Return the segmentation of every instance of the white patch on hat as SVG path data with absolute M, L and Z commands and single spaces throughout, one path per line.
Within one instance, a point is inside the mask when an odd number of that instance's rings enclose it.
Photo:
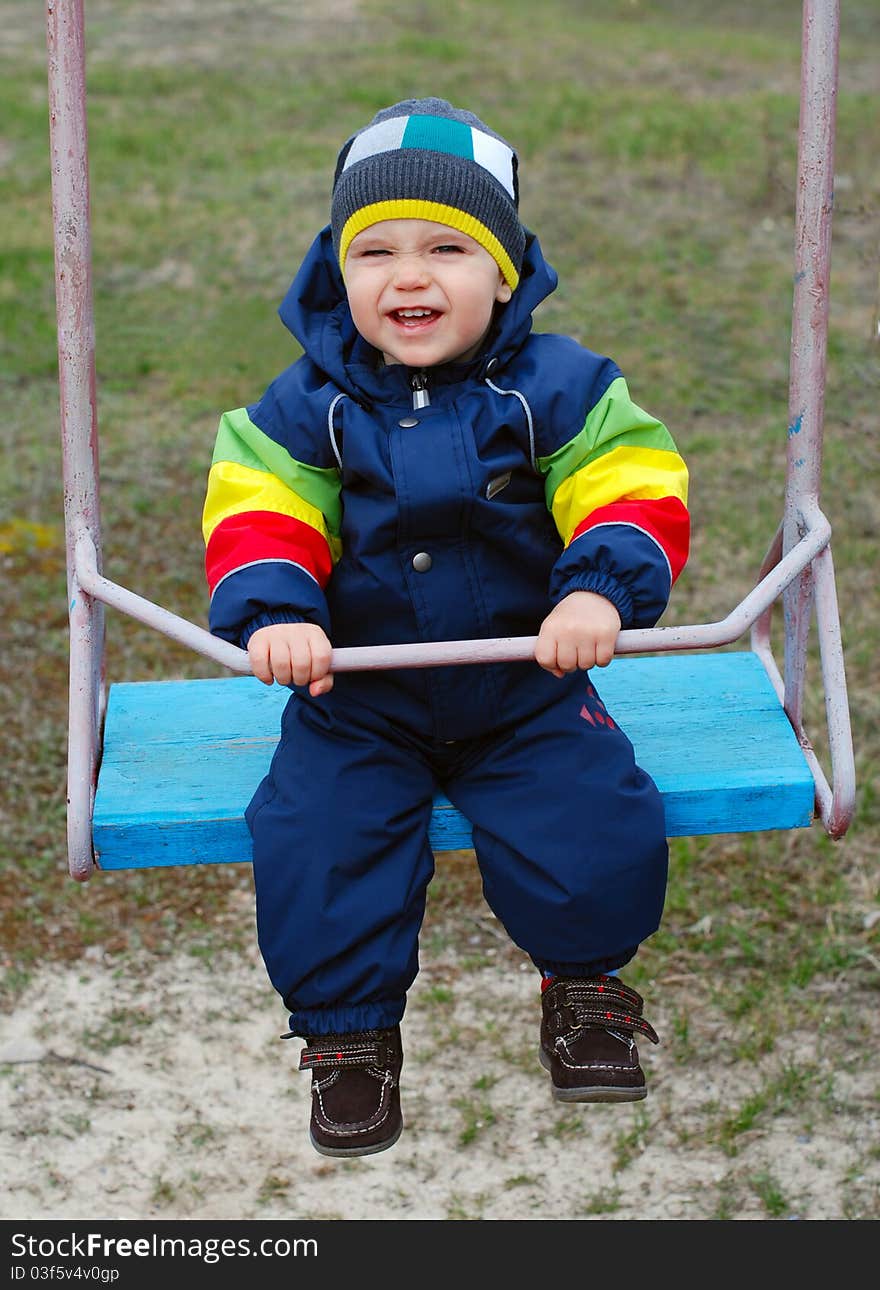
M 371 156 L 400 148 L 409 118 L 408 115 L 390 118 L 367 128 L 356 136 L 344 163 L 343 172 L 354 164 Z
M 502 141 L 475 128 L 471 129 L 474 161 L 490 172 L 503 186 L 511 198 L 515 200 L 512 159 L 514 152 Z

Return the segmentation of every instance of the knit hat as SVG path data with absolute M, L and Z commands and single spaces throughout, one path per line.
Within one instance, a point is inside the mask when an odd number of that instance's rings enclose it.
M 518 216 L 518 159 L 512 148 L 473 114 L 438 98 L 405 100 L 378 112 L 371 122 L 345 142 L 337 160 L 331 204 L 331 224 L 334 247 L 342 269 L 352 239 L 366 227 L 386 219 L 419 218 L 449 225 L 474 238 L 496 261 L 506 282 L 515 290 L 518 283 L 525 245 L 525 233 Z

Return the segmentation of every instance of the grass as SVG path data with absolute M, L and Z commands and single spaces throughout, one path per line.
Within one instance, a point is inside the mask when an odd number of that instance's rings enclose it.
M 723 1117 L 717 1129 L 717 1138 L 726 1154 L 733 1156 L 737 1154 L 742 1136 L 755 1130 L 767 1117 L 779 1114 L 795 1105 L 801 1105 L 814 1091 L 817 1078 L 816 1071 L 808 1067 L 787 1066 L 779 1074 L 746 1098 L 738 1108 Z
M 260 1187 L 258 1194 L 258 1203 L 265 1205 L 277 1199 L 286 1200 L 292 1185 L 290 1179 L 279 1177 L 271 1173 L 266 1175 Z
M 458 1144 L 463 1147 L 471 1145 L 486 1129 L 492 1128 L 496 1121 L 496 1113 L 485 1097 L 463 1097 L 455 1100 L 453 1104 L 460 1113 L 463 1125 L 458 1134 Z M 479 1085 L 474 1086 L 481 1092 Z
M 614 1140 L 614 1172 L 617 1173 L 623 1170 L 642 1152 L 647 1148 L 650 1135 L 651 1117 L 643 1107 L 637 1105 L 633 1110 L 630 1127 L 617 1133 Z
M 772 1218 L 781 1218 L 788 1212 L 789 1205 L 778 1183 L 769 1172 L 762 1172 L 754 1177 L 751 1181 L 751 1185 L 759 1198 L 768 1216 Z
M 723 615 L 750 587 L 779 516 L 784 476 L 800 25 L 800 0 L 636 0 L 621 6 L 546 0 L 539 25 L 527 0 L 457 0 L 402 5 L 388 0 L 297 6 L 289 19 L 274 5 L 233 6 L 206 28 L 192 6 L 100 0 L 87 7 L 94 275 L 105 563 L 111 577 L 201 624 L 207 619 L 198 518 L 218 414 L 251 399 L 298 352 L 274 312 L 311 238 L 324 221 L 336 149 L 378 107 L 413 92 L 435 92 L 474 108 L 520 147 L 523 215 L 560 273 L 560 287 L 538 316 L 539 329 L 567 331 L 619 361 L 638 400 L 665 419 L 691 467 L 695 549 L 664 621 L 706 621 Z M 706 1050 L 700 1014 L 720 1015 L 733 1037 L 730 1057 L 748 1067 L 798 1020 L 834 1029 L 838 1016 L 821 987 L 829 982 L 864 1000 L 877 987 L 880 824 L 877 801 L 880 719 L 876 674 L 880 621 L 876 589 L 878 443 L 877 58 L 880 24 L 874 0 L 849 0 L 843 9 L 823 498 L 832 525 L 860 790 L 855 822 L 844 841 L 831 845 L 820 831 L 675 840 L 664 925 L 633 964 L 632 983 L 662 988 L 674 1016 L 670 1041 L 684 1063 Z M 9 38 L 0 76 L 0 189 L 6 234 L 0 256 L 0 377 L 6 424 L 0 467 L 0 611 L 3 617 L 0 832 L 5 882 L 0 897 L 3 997 L 9 1005 L 37 964 L 76 960 L 87 947 L 165 955 L 186 945 L 200 955 L 251 943 L 252 923 L 240 913 L 252 880 L 246 866 L 99 875 L 84 887 L 67 880 L 64 842 L 67 632 L 43 18 L 38 5 L 7 4 Z M 516 963 L 496 938 L 476 953 L 469 946 L 482 896 L 468 856 L 441 859 L 429 901 L 422 955 L 452 938 L 480 963 Z M 110 680 L 212 674 L 212 666 L 133 623 L 110 614 L 107 667 Z M 810 1090 L 797 1080 L 747 1099 L 717 1129 L 727 1147 L 786 1100 L 808 1104 Z M 464 1139 L 477 1136 L 489 1110 L 479 1097 L 460 1107 Z M 807 705 L 821 751 L 821 685 L 813 657 Z M 782 1201 L 770 1175 L 752 1183 L 769 1215 Z M 441 1015 L 454 987 L 443 985 L 432 997 Z M 346 46 L 345 75 L 327 47 Z
M 611 1186 L 591 1195 L 584 1205 L 583 1212 L 585 1216 L 599 1216 L 616 1212 L 620 1207 L 621 1201 L 619 1188 Z

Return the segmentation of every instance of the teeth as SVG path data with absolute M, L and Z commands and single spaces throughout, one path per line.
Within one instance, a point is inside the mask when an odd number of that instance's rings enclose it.
M 400 309 L 396 311 L 399 316 L 409 318 L 417 318 L 430 316 L 433 311 L 428 309 Z

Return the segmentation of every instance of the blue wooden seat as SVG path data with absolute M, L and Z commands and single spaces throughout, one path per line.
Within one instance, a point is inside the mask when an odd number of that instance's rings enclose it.
M 251 843 L 242 812 L 269 764 L 278 736 L 280 714 L 290 694 L 280 686 L 266 687 L 250 676 L 215 679 L 115 684 L 110 688 L 93 825 L 95 855 L 102 869 L 251 861 Z M 594 677 L 606 705 L 634 743 L 638 760 L 653 777 L 664 798 L 669 836 L 808 827 L 814 816 L 814 783 L 804 755 L 758 657 L 748 651 L 619 658 Z M 429 836 L 435 853 L 471 846 L 470 824 L 444 797 L 436 797 Z

